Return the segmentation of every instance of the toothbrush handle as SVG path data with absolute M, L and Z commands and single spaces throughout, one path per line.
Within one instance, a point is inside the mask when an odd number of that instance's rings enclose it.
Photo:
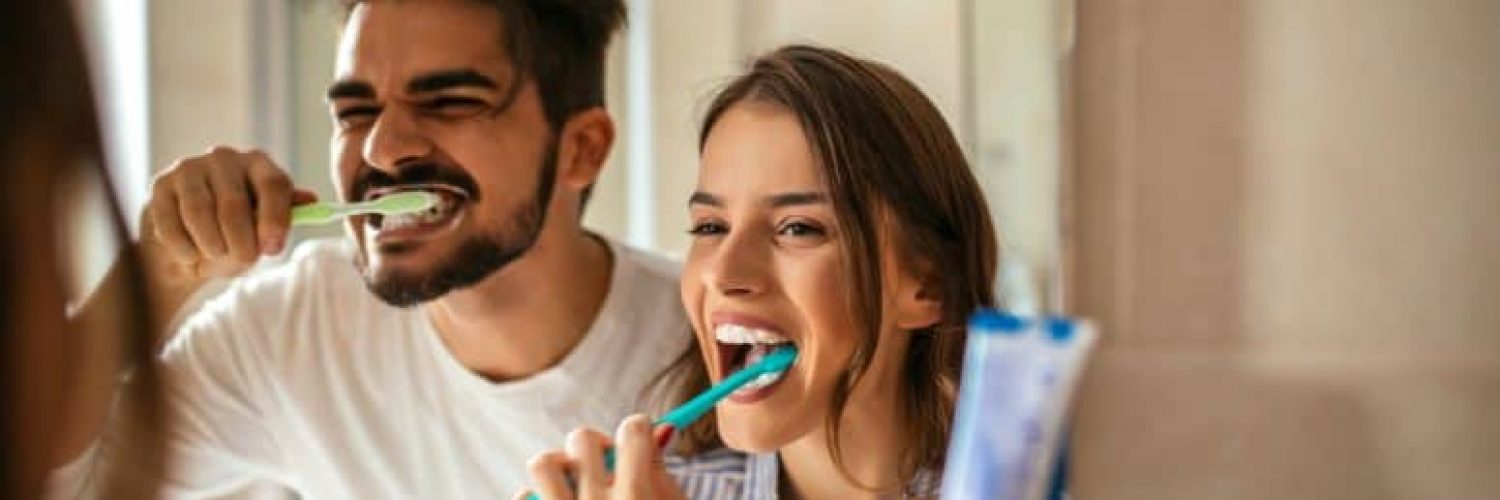
M 758 365 L 745 368 L 728 376 L 722 381 L 661 417 L 657 422 L 671 425 L 678 428 L 684 428 L 690 425 L 712 409 L 718 402 L 728 395 L 766 372 L 765 368 Z
M 342 211 L 324 202 L 315 202 L 295 207 L 292 210 L 292 219 L 291 223 L 295 226 L 325 224 L 338 219 Z

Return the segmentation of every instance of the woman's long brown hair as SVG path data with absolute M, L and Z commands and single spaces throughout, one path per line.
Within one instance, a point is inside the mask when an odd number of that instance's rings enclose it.
M 30 336 L 81 335 L 77 332 L 28 331 L 16 327 L 22 298 L 36 290 L 27 277 L 60 278 L 64 273 L 59 268 L 30 272 L 18 245 L 45 245 L 57 240 L 52 228 L 56 220 L 58 183 L 89 175 L 107 182 L 99 132 L 87 67 L 69 1 L 11 0 L 0 3 L 0 61 L 6 76 L 0 79 L 0 157 L 9 162 L 0 173 L 0 195 L 5 198 L 0 216 L 0 295 L 0 322 L 6 330 L 0 345 L 13 346 Z M 98 484 L 90 488 L 102 498 L 151 498 L 160 475 L 162 414 L 150 332 L 152 323 L 143 278 L 111 190 L 106 188 L 112 226 L 123 250 L 115 272 L 123 273 L 123 289 L 109 293 L 127 302 L 119 306 L 111 334 L 122 336 L 121 363 L 134 368 L 120 395 L 97 457 L 106 466 L 90 475 Z M 0 494 L 8 498 L 28 498 L 40 494 L 39 486 L 22 471 L 32 471 L 48 457 L 16 456 L 21 451 L 12 447 L 0 451 Z M 0 366 L 0 428 L 7 440 L 34 430 L 20 428 L 17 405 L 22 387 L 37 383 L 35 373 L 17 373 L 13 366 Z M 16 164 L 18 158 L 39 160 L 21 153 L 43 151 L 43 157 L 58 160 Z M 55 201 L 41 206 L 17 206 L 22 198 Z
M 827 446 L 835 462 L 850 482 L 839 442 L 841 417 L 855 386 L 868 370 L 880 339 L 882 283 L 881 250 L 883 244 L 896 249 L 904 267 L 918 274 L 942 303 L 942 319 L 932 326 L 913 333 L 902 371 L 902 401 L 905 443 L 902 461 L 903 485 L 922 470 L 941 471 L 948 442 L 962 360 L 967 317 L 979 308 L 995 305 L 993 286 L 998 253 L 996 237 L 983 196 L 957 141 L 936 107 L 915 85 L 887 66 L 824 48 L 792 44 L 756 59 L 747 73 L 734 80 L 711 102 L 700 130 L 700 150 L 718 119 L 737 102 L 771 103 L 796 115 L 814 154 L 844 237 L 841 241 L 851 309 L 863 339 L 843 373 L 832 399 Z M 685 452 L 713 445 L 711 422 L 689 432 Z

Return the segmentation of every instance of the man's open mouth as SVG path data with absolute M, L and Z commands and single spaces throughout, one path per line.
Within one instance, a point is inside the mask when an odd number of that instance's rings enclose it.
M 723 378 L 761 360 L 779 346 L 792 343 L 790 339 L 774 331 L 735 324 L 720 324 L 713 329 L 718 348 L 719 372 Z M 786 372 L 780 372 L 760 376 L 737 390 L 735 394 L 747 394 L 771 387 L 782 379 Z
M 425 191 L 437 195 L 439 201 L 430 209 L 416 213 L 386 216 L 377 214 L 366 216 L 365 223 L 373 230 L 384 233 L 432 230 L 447 226 L 459 215 L 468 204 L 471 197 L 467 191 L 447 184 L 408 184 L 406 185 L 372 188 L 365 193 L 365 201 L 374 200 L 390 194 L 409 191 Z

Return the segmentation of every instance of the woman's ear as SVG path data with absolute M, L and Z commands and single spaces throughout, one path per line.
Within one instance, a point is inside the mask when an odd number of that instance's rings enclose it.
M 915 330 L 929 327 L 941 322 L 943 311 L 940 289 L 936 286 L 935 279 L 922 279 L 905 269 L 897 274 L 898 278 L 894 289 L 896 293 L 894 306 L 896 325 L 903 330 Z M 920 276 L 928 276 L 931 266 L 923 265 Z
M 558 148 L 558 182 L 571 189 L 582 190 L 595 182 L 610 152 L 615 136 L 615 131 L 612 119 L 603 107 L 594 107 L 576 113 L 565 123 L 560 132 Z

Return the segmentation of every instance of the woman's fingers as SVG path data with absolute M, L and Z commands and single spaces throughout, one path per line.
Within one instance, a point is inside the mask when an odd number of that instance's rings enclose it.
M 528 463 L 528 470 L 539 497 L 546 500 L 574 500 L 574 493 L 568 481 L 567 476 L 573 468 L 572 462 L 564 452 L 555 450 L 534 456 Z
M 568 459 L 572 461 L 576 473 L 575 478 L 578 498 L 586 500 L 602 500 L 608 497 L 608 491 L 610 472 L 605 468 L 604 453 L 609 444 L 608 437 L 596 431 L 588 429 L 576 429 L 568 435 L 566 446 Z
M 622 422 L 616 432 L 616 481 L 613 488 L 617 498 L 634 499 L 653 498 L 653 469 L 661 468 L 651 428 L 651 421 L 644 416 L 637 414 L 629 417 Z
M 614 440 L 614 471 L 607 468 L 605 455 L 612 445 L 609 436 L 587 429 L 577 429 L 567 436 L 565 451 L 554 451 L 535 456 L 527 466 L 541 498 L 551 500 L 557 499 L 606 500 L 677 499 L 684 497 L 661 463 L 650 419 L 642 415 L 633 415 L 621 423 Z M 524 498 L 524 493 L 517 498 Z

